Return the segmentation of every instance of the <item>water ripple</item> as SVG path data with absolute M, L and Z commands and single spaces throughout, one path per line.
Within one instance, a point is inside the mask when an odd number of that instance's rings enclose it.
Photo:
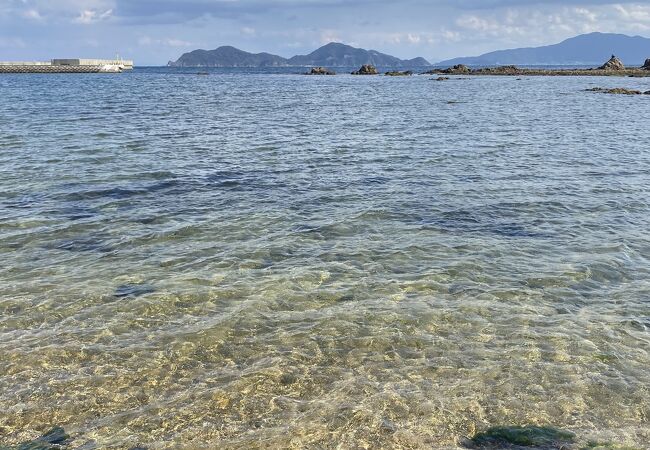
M 0 76 L 0 274 L 0 434 L 7 445 L 33 441 L 55 429 L 74 448 L 190 447 L 260 448 L 456 448 L 481 431 L 502 425 L 550 425 L 575 432 L 577 449 L 589 441 L 611 441 L 644 449 L 648 441 L 650 341 L 650 240 L 648 233 L 650 169 L 650 103 L 636 99 L 583 95 L 592 78 L 478 79 L 433 84 L 426 76 L 397 80 L 386 77 L 310 77 L 218 71 L 205 78 L 173 70 L 145 69 L 117 77 L 75 76 Z M 624 79 L 616 82 L 636 90 L 644 80 Z

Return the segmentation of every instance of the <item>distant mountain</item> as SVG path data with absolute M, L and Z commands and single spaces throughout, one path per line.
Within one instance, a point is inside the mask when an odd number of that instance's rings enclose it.
M 230 46 L 225 46 L 212 50 L 197 50 L 184 54 L 175 62 L 170 61 L 168 65 L 174 67 L 267 67 L 292 66 L 356 67 L 365 64 L 370 64 L 381 67 L 397 68 L 430 66 L 430 63 L 423 58 L 416 58 L 408 60 L 404 60 L 373 50 L 365 50 L 338 43 L 330 43 L 307 55 L 299 55 L 288 59 L 267 53 L 261 53 L 255 54 L 243 51 Z
M 261 53 L 255 54 L 243 51 L 230 46 L 223 46 L 213 50 L 197 50 L 184 54 L 175 62 L 171 62 L 167 65 L 177 67 L 263 67 L 286 66 L 288 61 L 285 58 L 267 53 Z
M 540 47 L 504 50 L 487 53 L 482 56 L 458 58 L 440 62 L 435 65 L 450 66 L 458 64 L 464 64 L 470 66 L 525 65 L 601 65 L 610 58 L 612 54 L 618 56 L 626 66 L 641 66 L 646 58 L 650 58 L 650 39 L 638 36 L 633 37 L 621 34 L 601 33 L 590 33 L 565 40 L 558 44 Z
M 315 66 L 338 67 L 355 67 L 367 64 L 382 67 L 405 67 L 430 66 L 430 63 L 423 58 L 417 58 L 410 60 L 404 60 L 373 50 L 367 50 L 356 48 L 340 43 L 330 43 L 322 47 L 307 55 L 300 55 L 292 57 L 288 61 L 288 65 L 293 66 Z

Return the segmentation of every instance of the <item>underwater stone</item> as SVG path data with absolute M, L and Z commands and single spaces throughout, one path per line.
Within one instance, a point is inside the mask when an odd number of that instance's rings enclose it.
M 573 433 L 560 430 L 550 427 L 528 426 L 515 426 L 507 427 L 504 426 L 500 427 L 493 427 L 474 436 L 471 440 L 472 447 L 481 449 L 509 448 L 513 445 L 525 447 L 558 448 L 572 443 L 575 437 Z
M 50 450 L 62 448 L 67 442 L 69 438 L 65 431 L 62 427 L 55 427 L 38 438 L 32 441 L 21 444 L 14 448 L 17 450 Z
M 289 385 L 293 384 L 297 381 L 297 377 L 294 374 L 286 373 L 282 375 L 280 379 L 280 383 L 283 385 Z
M 395 424 L 391 421 L 387 419 L 384 419 L 381 424 L 380 427 L 381 432 L 384 433 L 391 434 L 396 432 L 397 428 Z
M 633 90 L 624 88 L 604 88 L 596 87 L 594 88 L 586 89 L 587 92 L 596 92 L 609 94 L 630 95 L 641 95 L 645 93 L 637 90 Z
M 133 297 L 138 297 L 147 294 L 155 292 L 155 289 L 151 285 L 143 284 L 125 284 L 117 287 L 115 291 L 114 296 L 118 298 Z

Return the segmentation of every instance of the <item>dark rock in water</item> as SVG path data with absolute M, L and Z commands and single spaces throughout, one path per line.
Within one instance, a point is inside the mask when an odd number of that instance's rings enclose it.
M 341 296 L 336 300 L 339 302 L 349 302 L 354 301 L 355 298 L 353 294 L 349 294 Z
M 59 449 L 66 445 L 69 438 L 65 431 L 62 427 L 55 427 L 40 437 L 32 441 L 21 444 L 14 448 L 17 450 L 50 450 Z
M 102 242 L 102 238 L 90 236 L 88 237 L 83 237 L 75 239 L 69 239 L 59 242 L 55 247 L 56 249 L 69 251 L 72 252 L 91 252 L 108 253 L 114 250 L 107 244 Z
M 134 297 L 138 297 L 147 294 L 155 292 L 155 289 L 151 285 L 145 284 L 125 284 L 117 287 L 113 296 L 117 298 Z
M 298 380 L 297 376 L 293 374 L 287 373 L 286 373 L 281 376 L 280 381 L 281 384 L 287 386 L 296 383 Z
M 451 67 L 443 70 L 440 72 L 447 74 L 467 74 L 471 72 L 470 68 L 463 64 L 458 64 Z
M 492 67 L 484 68 L 473 71 L 478 74 L 482 74 L 509 75 L 519 75 L 523 72 L 519 68 L 513 65 L 507 65 L 509 66 Z
M 466 447 L 480 449 L 498 449 L 528 447 L 551 449 L 558 448 L 556 449 L 566 448 L 574 442 L 575 437 L 573 433 L 568 432 L 550 427 L 527 426 L 525 427 L 514 426 L 510 427 L 493 427 L 473 437 Z
M 399 77 L 400 76 L 409 76 L 413 75 L 413 72 L 409 70 L 407 71 L 390 71 L 385 73 L 385 76 Z
M 624 88 L 604 88 L 596 87 L 594 88 L 586 89 L 587 92 L 596 92 L 609 94 L 632 95 L 640 95 L 644 94 L 642 91 L 636 90 L 632 90 Z M 647 91 L 645 94 L 648 94 Z
M 205 76 L 209 75 L 209 72 L 197 72 L 197 75 L 201 76 Z
M 352 72 L 352 75 L 376 75 L 379 73 L 378 72 L 375 66 L 367 64 L 365 64 L 361 66 L 361 67 L 358 71 Z
M 436 81 L 445 81 L 451 79 L 448 77 L 439 77 L 434 80 Z
M 642 65 L 642 69 L 646 70 L 650 70 L 650 59 L 646 59 L 646 60 L 643 66 Z
M 599 70 L 603 70 L 618 71 L 625 70 L 625 67 L 621 60 L 614 55 L 613 54 L 609 61 L 606 62 L 603 66 L 599 67 Z
M 306 74 L 309 75 L 336 75 L 336 73 L 324 67 L 314 67 Z

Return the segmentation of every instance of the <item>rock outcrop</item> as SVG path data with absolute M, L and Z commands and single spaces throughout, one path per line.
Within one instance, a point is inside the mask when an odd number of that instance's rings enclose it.
M 376 75 L 379 73 L 378 72 L 375 66 L 367 64 L 365 64 L 361 66 L 361 67 L 358 71 L 352 72 L 352 75 Z
M 650 70 L 650 59 L 646 59 L 646 60 L 643 66 L 642 67 L 643 70 Z
M 519 68 L 513 65 L 509 65 L 507 66 L 491 67 L 478 69 L 472 72 L 477 74 L 500 75 L 519 75 L 523 72 Z
M 409 71 L 390 71 L 385 73 L 385 76 L 399 77 L 400 76 L 409 76 L 413 75 L 413 71 L 407 70 Z
M 335 75 L 337 74 L 333 71 L 323 67 L 314 67 L 306 74 L 309 75 Z
M 601 76 L 624 77 L 650 77 L 650 68 L 621 68 L 620 61 L 615 60 L 610 64 L 597 68 L 563 69 L 519 68 L 511 65 L 507 66 L 478 68 L 476 69 L 469 69 L 466 67 L 452 67 L 445 69 L 434 69 L 423 73 L 429 75 L 449 75 L 488 76 Z
M 599 70 L 618 71 L 626 70 L 625 69 L 625 67 L 621 60 L 614 55 L 613 54 L 609 61 L 606 62 L 603 66 L 599 67 Z
M 447 74 L 467 74 L 471 72 L 471 69 L 467 66 L 463 64 L 458 64 L 454 66 L 443 70 L 440 72 Z

